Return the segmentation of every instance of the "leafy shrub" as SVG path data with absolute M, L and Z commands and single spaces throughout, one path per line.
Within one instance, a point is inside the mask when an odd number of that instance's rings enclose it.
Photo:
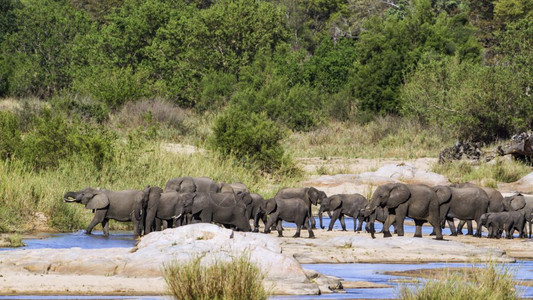
M 212 72 L 203 77 L 199 87 L 201 95 L 199 100 L 194 107 L 200 112 L 208 110 L 217 110 L 226 105 L 234 89 L 237 80 L 234 75 L 222 72 Z
M 462 140 L 481 141 L 492 141 L 498 138 L 506 138 L 513 134 L 527 129 L 528 125 L 533 123 L 533 103 L 527 93 L 523 93 L 521 78 L 511 68 L 504 66 L 485 66 L 460 61 L 457 57 L 439 60 L 433 60 L 421 65 L 402 89 L 402 114 L 420 119 L 427 123 L 440 127 Z
M 19 128 L 19 121 L 16 115 L 10 112 L 0 111 L 0 159 L 5 160 L 13 157 L 16 152 L 20 150 L 19 148 L 21 144 L 21 134 Z
M 89 98 L 83 98 L 76 96 L 67 95 L 54 98 L 51 102 L 53 107 L 57 111 L 66 112 L 70 117 L 79 116 L 88 121 L 94 121 L 100 124 L 109 119 L 109 108 L 103 103 L 92 100 Z
M 272 121 L 263 113 L 259 113 L 251 112 L 235 106 L 230 106 L 215 120 L 211 142 L 215 149 L 225 155 L 234 155 L 245 163 L 251 163 L 256 165 L 263 170 L 272 171 L 279 169 L 282 165 L 284 160 L 284 151 L 279 142 L 286 136 L 285 131 Z
M 267 299 L 267 294 L 262 284 L 263 275 L 258 267 L 251 263 L 245 255 L 228 262 L 217 261 L 208 266 L 202 266 L 200 258 L 196 258 L 184 264 L 180 264 L 176 262 L 165 265 L 163 269 L 164 273 L 164 277 L 171 295 L 176 299 L 196 299 L 200 300 L 215 299 L 223 300 L 236 299 L 255 299 L 262 300 Z
M 134 72 L 131 67 L 122 68 L 112 67 L 101 67 L 100 69 L 94 68 L 89 75 L 80 76 L 73 81 L 73 90 L 85 96 L 89 96 L 104 103 L 111 108 L 115 109 L 129 101 L 136 100 L 150 95 L 148 73 L 141 71 Z

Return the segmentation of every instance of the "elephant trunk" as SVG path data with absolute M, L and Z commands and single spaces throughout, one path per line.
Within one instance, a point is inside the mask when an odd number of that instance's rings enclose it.
M 64 202 L 80 202 L 81 200 L 82 199 L 78 199 L 78 193 L 74 192 L 67 192 L 64 196 L 63 198 Z
M 324 229 L 323 222 L 323 212 L 327 210 L 324 205 L 321 205 L 318 213 L 319 220 L 319 224 L 321 229 Z
M 369 229 L 372 238 L 375 239 L 375 224 L 374 224 L 376 220 L 376 211 L 374 211 L 369 217 L 370 229 L 370 231 Z

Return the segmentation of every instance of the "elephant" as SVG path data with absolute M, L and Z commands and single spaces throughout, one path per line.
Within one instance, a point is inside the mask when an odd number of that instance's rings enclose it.
M 383 224 L 384 224 L 389 214 L 388 209 L 384 209 L 383 207 L 377 206 L 375 210 L 375 221 L 377 221 Z M 364 222 L 366 222 L 365 227 L 366 232 L 371 232 L 370 227 L 370 216 L 365 216 L 365 208 L 361 209 L 360 214 L 363 218 Z M 396 224 L 394 221 L 392 225 L 393 227 L 395 235 L 396 233 Z M 383 233 L 383 229 L 382 231 L 379 233 Z
M 523 212 L 528 223 L 528 237 L 531 238 L 532 236 L 532 231 L 533 215 L 532 217 L 533 209 L 533 196 L 525 195 L 520 193 L 504 198 L 504 205 L 507 211 L 518 211 Z
M 488 238 L 500 238 L 503 231 L 505 231 L 507 240 L 513 238 L 513 233 L 515 229 L 519 231 L 519 237 L 524 237 L 523 231 L 525 226 L 525 216 L 523 212 L 517 211 L 504 211 L 506 212 L 487 213 L 483 214 L 480 219 L 480 223 L 488 229 L 489 233 Z
M 389 229 L 394 221 L 396 224 L 396 231 L 398 236 L 404 236 L 404 220 L 406 216 L 414 219 L 416 227 L 414 237 L 422 237 L 422 227 L 423 223 L 428 222 L 433 226 L 437 240 L 443 240 L 440 222 L 439 208 L 442 203 L 433 190 L 428 186 L 421 184 L 388 183 L 390 184 L 379 185 L 373 194 L 371 200 L 366 206 L 364 210 L 365 217 L 370 217 L 370 231 L 372 238 L 375 238 L 374 223 L 376 219 L 376 207 L 382 207 L 389 210 L 389 215 L 384 223 L 383 230 L 384 237 L 392 237 Z
M 234 183 L 230 184 L 222 182 L 218 184 L 219 190 L 220 193 L 224 193 L 229 192 L 233 193 L 242 192 L 250 192 L 247 186 L 241 183 Z
M 198 220 L 204 223 L 210 223 L 212 222 L 221 224 L 227 227 L 235 227 L 239 230 L 250 232 L 251 231 L 251 227 L 249 223 L 249 219 L 246 215 L 246 206 L 238 198 L 236 199 L 231 195 L 224 195 L 230 193 L 197 193 L 196 197 L 190 201 L 184 201 L 184 213 L 191 213 L 194 220 Z
M 479 188 L 483 189 L 487 194 L 489 198 L 489 204 L 487 212 L 502 212 L 506 210 L 503 203 L 504 199 L 502 194 L 497 190 L 493 188 L 487 187 L 478 187 L 477 185 L 470 183 L 463 183 L 459 184 L 451 185 L 453 187 L 462 188 L 464 187 Z M 465 221 L 468 225 L 468 232 L 471 233 L 473 232 L 472 221 L 466 221 L 461 220 L 457 227 L 457 233 L 458 235 L 462 234 L 462 229 L 465 223 Z
M 179 178 L 174 178 L 167 181 L 164 192 L 165 191 L 187 192 L 191 193 L 196 192 L 215 193 L 219 192 L 219 187 L 216 182 L 211 179 L 207 177 L 177 177 Z
M 337 194 L 329 197 L 323 200 L 320 207 L 319 212 L 320 227 L 323 229 L 322 220 L 322 213 L 325 211 L 333 211 L 329 226 L 328 231 L 332 230 L 335 221 L 339 218 L 343 231 L 346 231 L 346 226 L 344 220 L 344 215 L 351 216 L 354 220 L 354 231 L 361 231 L 362 229 L 363 216 L 360 211 L 365 207 L 368 202 L 366 198 L 359 194 Z M 356 229 L 357 219 L 359 223 Z
M 263 220 L 262 221 L 266 227 L 267 219 L 264 208 L 266 204 L 266 202 L 260 194 L 254 193 L 249 195 L 252 197 L 252 217 L 254 221 L 254 227 L 253 232 L 259 232 L 259 219 Z
M 274 198 L 277 200 L 280 199 L 300 199 L 304 201 L 308 208 L 308 216 L 310 220 L 312 228 L 316 228 L 316 222 L 312 215 L 312 205 L 317 205 L 321 203 L 326 197 L 325 193 L 313 187 L 307 188 L 284 188 L 278 191 Z
M 271 227 L 275 224 L 277 224 L 278 236 L 283 237 L 281 225 L 282 221 L 292 222 L 296 224 L 297 227 L 296 232 L 293 237 L 295 238 L 300 237 L 301 228 L 307 225 L 309 236 L 309 238 L 314 238 L 314 234 L 309 223 L 308 205 L 302 198 L 290 198 L 286 199 L 282 198 L 273 198 L 268 205 L 269 209 L 265 213 L 270 216 L 265 226 L 264 233 L 270 233 Z
M 487 212 L 489 205 L 489 198 L 486 192 L 482 189 L 477 187 L 473 188 L 468 187 L 462 188 L 458 188 L 447 186 L 435 186 L 433 189 L 440 200 L 443 203 L 440 208 L 440 214 L 441 226 L 445 221 L 448 221 L 452 236 L 456 236 L 457 232 L 453 220 L 455 218 L 467 221 L 476 221 L 477 227 L 475 236 L 480 237 L 482 230 L 480 221 L 481 215 Z M 473 234 L 473 232 L 469 232 L 468 234 Z
M 142 226 L 145 234 L 147 234 L 154 230 L 155 226 L 156 228 L 155 221 L 156 215 L 159 205 L 160 198 L 163 191 L 160 187 L 155 186 L 151 187 L 148 186 L 148 196 L 144 197 L 142 201 L 136 204 L 135 213 L 136 219 L 140 220 L 142 218 Z
M 109 220 L 114 220 L 122 222 L 126 222 L 133 221 L 134 229 L 133 233 L 135 238 L 141 235 L 142 225 L 142 219 L 135 216 L 135 209 L 139 207 L 142 202 L 149 196 L 150 187 L 148 186 L 143 190 L 128 190 L 118 191 L 102 190 L 89 187 L 80 191 L 69 191 L 64 196 L 64 201 L 68 203 L 74 202 L 83 204 L 88 209 L 92 209 L 95 215 L 85 231 L 89 235 L 97 224 L 102 224 L 104 236 L 109 236 Z
M 160 225 L 161 221 L 167 221 L 167 227 L 175 227 L 187 224 L 186 216 L 189 211 L 186 211 L 188 206 L 190 206 L 194 200 L 198 195 L 198 193 L 180 193 L 173 191 L 168 191 L 170 192 L 165 192 L 160 195 L 160 198 L 155 216 L 158 221 L 156 226 L 156 230 L 162 230 Z

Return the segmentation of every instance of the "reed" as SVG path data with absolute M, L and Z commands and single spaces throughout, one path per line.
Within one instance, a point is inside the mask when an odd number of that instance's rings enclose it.
M 457 271 L 447 271 L 443 277 L 437 280 L 430 280 L 425 283 L 423 287 L 411 288 L 404 286 L 400 289 L 399 298 L 406 300 L 419 300 L 428 299 L 437 300 L 441 299 L 452 300 L 461 300 L 465 299 L 478 300 L 495 300 L 520 299 L 519 295 L 515 287 L 516 283 L 513 279 L 512 272 L 506 267 L 498 267 L 495 263 L 491 262 L 485 267 L 477 267 L 474 265 L 470 268 Z
M 175 262 L 168 264 L 163 267 L 164 278 L 168 286 L 169 292 L 175 299 L 191 299 L 198 300 L 217 299 L 221 300 L 230 299 L 267 299 L 268 295 L 263 286 L 262 281 L 264 277 L 259 268 L 251 262 L 247 256 L 243 255 L 227 262 L 217 261 L 207 266 L 201 264 L 201 258 L 195 258 L 186 263 L 182 264 Z

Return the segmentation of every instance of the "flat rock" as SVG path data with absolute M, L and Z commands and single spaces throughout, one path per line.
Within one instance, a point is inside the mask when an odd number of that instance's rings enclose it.
M 162 281 L 162 266 L 171 263 L 182 263 L 201 256 L 200 263 L 207 265 L 215 261 L 229 261 L 244 254 L 249 256 L 250 261 L 258 265 L 265 275 L 264 285 L 273 294 L 307 295 L 320 293 L 319 284 L 310 281 L 299 263 L 291 256 L 282 253 L 278 238 L 263 234 L 235 232 L 231 238 L 232 231 L 212 224 L 196 224 L 152 233 L 142 238 L 135 248 L 83 249 L 78 248 L 60 249 L 18 250 L 0 252 L 0 270 L 8 277 L 14 274 L 35 275 L 50 275 L 95 276 L 137 278 L 157 278 Z M 3 286 L 0 292 L 4 293 L 9 287 Z M 165 293 L 157 286 L 155 292 Z M 72 283 L 70 290 L 75 289 L 76 284 Z
M 502 192 L 511 193 L 516 193 L 533 194 L 533 172 L 532 172 L 515 182 L 511 183 L 501 183 L 498 185 L 498 189 Z

